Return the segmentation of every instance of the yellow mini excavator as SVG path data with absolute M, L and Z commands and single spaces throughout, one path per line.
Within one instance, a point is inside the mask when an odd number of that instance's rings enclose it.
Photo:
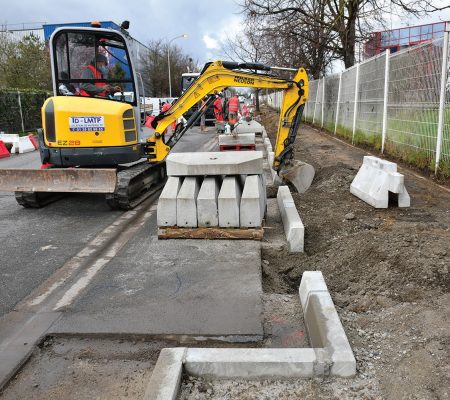
M 64 27 L 55 31 L 49 41 L 53 81 L 53 96 L 46 100 L 42 108 L 42 129 L 38 133 L 40 155 L 43 166 L 40 170 L 24 169 L 0 169 L 0 191 L 15 191 L 18 203 L 26 207 L 40 207 L 55 199 L 57 194 L 70 192 L 105 193 L 108 204 L 114 208 L 131 209 L 153 193 L 163 184 L 165 177 L 165 159 L 173 147 L 204 110 L 200 109 L 190 117 L 186 123 L 179 123 L 169 135 L 164 134 L 167 128 L 203 98 L 208 95 L 205 108 L 213 102 L 216 94 L 228 87 L 266 88 L 284 91 L 275 147 L 273 168 L 282 176 L 287 173 L 291 182 L 305 173 L 303 166 L 293 166 L 294 144 L 308 92 L 308 79 L 305 69 L 299 68 L 292 79 L 286 79 L 272 75 L 276 69 L 261 64 L 218 61 L 207 63 L 195 81 L 170 109 L 156 116 L 152 123 L 152 128 L 145 127 L 141 118 L 143 87 L 138 83 L 134 50 L 126 32 L 100 28 Z

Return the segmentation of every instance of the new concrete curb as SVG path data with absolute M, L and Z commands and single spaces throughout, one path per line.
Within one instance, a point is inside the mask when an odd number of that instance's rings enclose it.
M 330 357 L 331 361 L 331 367 L 330 374 L 342 377 L 353 377 L 356 373 L 356 361 L 346 335 L 323 277 L 322 272 L 318 271 L 307 271 L 303 273 L 299 291 L 300 299 L 303 310 L 305 323 L 308 333 L 311 345 L 315 348 L 322 348 L 326 350 Z
M 297 210 L 288 186 L 280 186 L 278 189 L 277 200 L 288 244 L 289 250 L 291 253 L 302 252 L 304 251 L 304 237 L 305 229 Z
M 321 271 L 305 271 L 302 277 L 299 293 L 310 341 L 314 348 L 282 348 L 278 349 L 236 348 L 175 348 L 162 350 L 145 393 L 144 400 L 174 400 L 178 394 L 182 373 L 213 379 L 285 379 L 332 375 L 342 377 L 353 377 L 356 372 L 356 361 L 322 275 Z

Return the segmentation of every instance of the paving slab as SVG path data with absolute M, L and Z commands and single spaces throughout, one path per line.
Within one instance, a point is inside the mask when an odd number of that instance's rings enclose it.
M 263 153 L 260 151 L 252 151 L 250 152 L 227 152 L 179 153 L 170 153 L 166 160 L 167 172 L 167 176 L 189 176 L 220 175 L 258 174 L 263 172 Z
M 156 216 L 153 216 L 133 241 L 98 274 L 85 293 L 66 309 L 64 315 L 52 328 L 52 332 L 57 334 L 176 335 L 191 335 L 195 337 L 226 337 L 235 340 L 260 340 L 263 334 L 262 321 L 262 300 L 260 243 L 252 241 L 157 240 Z

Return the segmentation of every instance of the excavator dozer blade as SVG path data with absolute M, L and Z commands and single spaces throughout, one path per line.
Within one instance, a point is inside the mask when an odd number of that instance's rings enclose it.
M 38 169 L 0 169 L 0 191 L 15 192 L 51 192 L 84 193 L 114 193 L 116 186 L 116 178 L 117 174 L 116 169 L 70 168 Z
M 288 167 L 282 170 L 279 175 L 284 179 L 290 183 L 297 189 L 298 193 L 302 193 L 306 192 L 309 188 L 313 180 L 315 173 L 314 167 L 312 165 L 299 161 L 291 161 Z

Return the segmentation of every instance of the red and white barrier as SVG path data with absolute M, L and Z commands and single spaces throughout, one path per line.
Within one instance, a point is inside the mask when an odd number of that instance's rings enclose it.
M 10 154 L 3 141 L 0 140 L 0 158 L 3 158 L 10 157 Z
M 35 149 L 37 150 L 39 146 L 37 138 L 33 135 L 35 134 L 30 133 L 29 135 L 28 133 L 28 136 Z

